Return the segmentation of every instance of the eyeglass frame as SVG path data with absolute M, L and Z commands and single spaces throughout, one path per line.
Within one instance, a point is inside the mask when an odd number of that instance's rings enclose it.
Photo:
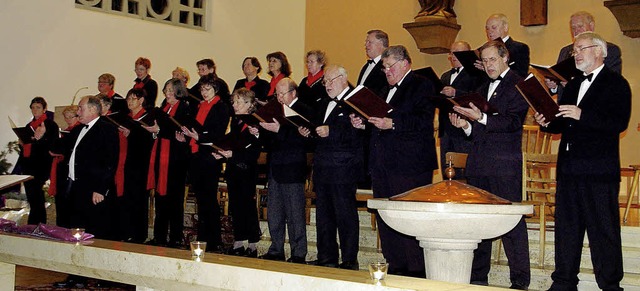
M 585 50 L 589 48 L 597 47 L 600 45 L 594 44 L 583 47 L 575 49 L 577 48 L 575 48 L 571 50 L 570 55 L 573 57 L 581 53 Z
M 326 79 L 322 81 L 322 84 L 325 86 L 332 84 L 334 80 L 338 78 L 344 76 L 341 74 L 331 79 L 327 80 Z
M 388 67 L 384 67 L 384 64 L 383 67 L 381 69 L 382 72 L 385 73 L 390 70 L 391 70 L 394 65 L 401 61 L 406 60 L 404 59 L 400 59 L 398 60 Z
M 294 91 L 296 89 L 291 89 L 291 90 L 281 93 L 275 92 L 274 95 L 276 98 L 284 96 L 289 93 Z

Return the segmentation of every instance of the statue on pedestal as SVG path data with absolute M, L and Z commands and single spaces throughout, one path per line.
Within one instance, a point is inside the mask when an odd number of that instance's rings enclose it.
M 453 9 L 454 4 L 456 0 L 418 0 L 421 7 L 421 10 L 415 18 L 419 18 L 427 16 L 441 16 L 447 18 L 455 18 L 456 15 Z

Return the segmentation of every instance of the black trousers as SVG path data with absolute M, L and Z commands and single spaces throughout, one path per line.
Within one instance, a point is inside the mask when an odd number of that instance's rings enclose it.
M 167 235 L 169 235 L 169 241 L 173 243 L 182 243 L 184 237 L 183 232 L 184 210 L 184 183 L 181 187 L 168 187 L 166 195 L 163 196 L 156 192 L 155 197 L 155 209 L 154 232 L 154 239 L 157 243 L 166 244 L 167 240 Z
M 189 173 L 189 179 L 197 200 L 198 226 L 198 241 L 207 241 L 207 249 L 213 250 L 222 245 L 220 215 L 220 207 L 217 199 L 218 183 L 221 171 L 221 164 L 210 154 L 199 152 L 192 157 Z
M 228 188 L 230 213 L 233 220 L 233 232 L 235 241 L 241 241 L 248 240 L 250 244 L 259 242 L 261 236 L 257 211 L 256 196 L 256 186 L 257 174 L 254 167 L 243 170 L 235 168 L 231 169 L 231 165 L 228 165 L 226 179 Z
M 344 184 L 314 183 L 316 195 L 316 225 L 317 235 L 318 261 L 323 264 L 338 264 L 339 255 L 338 250 L 338 244 L 336 241 L 336 235 L 339 235 L 340 244 L 339 248 L 342 254 L 342 262 L 356 262 L 359 245 L 359 222 L 355 195 L 357 188 L 356 183 Z
M 394 274 L 420 276 L 424 277 L 425 270 L 424 255 L 423 251 L 415 237 L 406 235 L 398 232 L 393 229 L 386 224 L 378 214 L 376 217 L 380 236 L 382 251 L 385 258 L 389 265 L 389 273 Z M 371 173 L 373 194 L 374 198 L 387 198 L 407 191 L 417 187 L 426 185 L 431 183 L 433 174 L 431 171 L 416 175 L 411 176 L 394 173 L 381 168 L 374 168 Z
M 28 202 L 30 207 L 30 212 L 28 218 L 28 224 L 35 225 L 41 223 L 46 224 L 47 216 L 46 218 L 46 213 L 44 192 L 42 188 L 46 182 L 39 177 L 33 177 L 35 178 L 24 183 L 26 193 Z
M 555 270 L 552 275 L 553 283 L 550 290 L 577 290 L 579 268 L 585 230 L 588 236 L 595 277 L 599 287 L 603 290 L 622 290 L 619 284 L 624 274 L 623 270 L 621 244 L 619 204 L 618 197 L 620 184 L 616 182 L 594 182 L 587 179 L 559 179 L 557 184 L 555 222 Z
M 530 266 L 528 236 L 524 218 L 522 218 L 515 228 L 500 237 L 504 246 L 510 270 L 510 279 L 512 284 L 528 287 L 530 282 Z M 505 177 L 484 176 L 482 177 L 468 177 L 467 180 L 469 184 L 492 193 L 513 202 L 522 202 L 521 177 L 517 176 Z M 472 267 L 471 282 L 476 284 L 485 285 L 488 283 L 488 274 L 490 270 L 492 240 L 483 240 L 474 252 L 474 257 Z
M 68 180 L 69 196 L 71 203 L 71 228 L 84 228 L 87 233 L 93 234 L 96 238 L 114 240 L 113 227 L 110 210 L 110 206 L 114 197 L 114 193 L 105 196 L 102 202 L 94 205 L 92 200 L 93 196 L 92 188 L 88 185 L 92 181 L 72 181 Z

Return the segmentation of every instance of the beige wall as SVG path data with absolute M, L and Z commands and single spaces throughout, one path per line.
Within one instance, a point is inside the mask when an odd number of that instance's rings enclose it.
M 74 1 L 50 0 L 2 0 L 0 4 L 0 38 L 3 44 L 0 50 L 0 74 L 2 86 L 0 114 L 1 118 L 0 149 L 10 140 L 16 140 L 15 136 L 9 129 L 6 116 L 10 114 L 17 124 L 24 124 L 30 119 L 29 102 L 35 96 L 44 96 L 51 106 L 69 104 L 76 89 L 87 86 L 91 89 L 81 91 L 79 96 L 97 93 L 97 77 L 104 72 L 110 72 L 116 76 L 116 91 L 124 95 L 131 87 L 135 78 L 133 67 L 135 59 L 139 56 L 146 56 L 152 60 L 151 76 L 162 86 L 177 65 L 188 70 L 192 79 L 190 86 L 198 79 L 195 61 L 204 58 L 214 58 L 220 76 L 233 86 L 236 80 L 242 77 L 241 64 L 244 56 L 256 55 L 264 66 L 266 53 L 281 49 L 290 59 L 296 80 L 302 77 L 303 70 L 305 2 L 286 0 L 258 1 L 254 0 L 209 1 L 210 15 L 207 31 L 200 31 L 74 8 Z M 286 17 L 273 17 L 283 15 L 283 11 L 290 11 Z M 269 78 L 265 71 L 261 77 Z M 274 27 L 278 28 L 277 33 L 273 33 Z M 158 96 L 158 103 L 164 97 Z
M 367 30 L 378 28 L 390 33 L 391 44 L 402 44 L 409 48 L 415 67 L 433 66 L 437 72 L 442 72 L 449 67 L 446 55 L 428 55 L 419 53 L 412 38 L 407 31 L 402 28 L 403 23 L 412 21 L 419 8 L 418 1 L 373 1 L 357 0 L 351 1 L 326 0 L 322 1 L 307 1 L 307 11 L 305 49 L 325 49 L 331 62 L 344 65 L 350 72 L 349 78 L 354 84 L 366 57 L 363 48 Z M 580 10 L 587 10 L 596 16 L 596 31 L 609 41 L 619 45 L 623 53 L 623 74 L 629 82 L 633 92 L 640 92 L 640 39 L 632 39 L 623 35 L 613 15 L 603 6 L 603 2 L 598 0 L 582 0 L 548 1 L 548 26 L 524 27 L 519 25 L 519 0 L 499 1 L 502 6 L 498 8 L 494 0 L 483 0 L 467 1 L 457 1 L 454 8 L 458 16 L 458 23 L 463 26 L 458 35 L 458 40 L 466 40 L 474 47 L 478 47 L 485 41 L 484 24 L 487 17 L 493 13 L 504 13 L 510 18 L 510 33 L 514 39 L 527 43 L 531 49 L 531 59 L 533 63 L 552 64 L 556 61 L 560 48 L 571 42 L 568 21 L 571 14 Z M 640 120 L 640 102 L 634 102 L 629 129 L 621 137 L 622 166 L 640 163 L 640 134 L 636 129 Z

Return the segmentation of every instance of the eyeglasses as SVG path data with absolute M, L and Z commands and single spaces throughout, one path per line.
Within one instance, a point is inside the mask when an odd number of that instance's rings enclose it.
M 571 52 L 571 56 L 575 56 L 579 54 L 585 50 L 589 48 L 595 47 L 599 46 L 594 44 L 595 45 L 591 45 L 579 48 L 574 48 Z
M 385 73 L 389 70 L 391 70 L 394 65 L 403 60 L 404 59 L 399 59 L 401 60 L 398 60 L 391 65 L 387 67 L 385 66 L 382 67 L 384 68 L 381 68 L 381 70 L 384 74 Z
M 133 100 L 138 100 L 139 98 L 140 97 L 133 96 L 130 96 L 126 97 L 127 102 L 128 101 Z
M 327 86 L 333 83 L 334 80 L 344 75 L 339 75 L 335 77 L 328 80 L 323 80 L 322 83 L 324 86 Z
M 279 93 L 276 92 L 275 95 L 277 97 L 282 97 L 291 92 L 295 90 L 290 90 L 285 92 Z
M 483 64 L 494 63 L 500 58 L 493 57 L 489 57 L 491 58 L 483 58 L 482 61 Z
M 200 91 L 206 91 L 204 92 L 215 89 L 211 86 L 200 86 Z

